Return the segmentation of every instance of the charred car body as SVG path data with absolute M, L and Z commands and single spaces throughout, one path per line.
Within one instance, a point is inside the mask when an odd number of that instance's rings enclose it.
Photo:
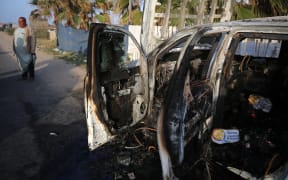
M 130 33 L 119 27 L 100 24 L 93 24 L 90 30 L 88 50 L 87 73 L 84 84 L 85 106 L 88 130 L 88 141 L 91 151 L 110 140 L 118 134 L 136 125 L 143 124 L 157 129 L 157 143 L 161 161 L 163 178 L 167 179 L 192 177 L 202 179 L 208 178 L 217 179 L 229 178 L 238 179 L 266 178 L 283 179 L 287 178 L 288 170 L 288 130 L 285 126 L 288 116 L 285 111 L 288 101 L 288 17 L 274 17 L 266 18 L 196 26 L 179 32 L 156 48 L 147 57 Z M 137 57 L 128 52 L 126 45 L 128 41 L 134 42 L 137 50 Z

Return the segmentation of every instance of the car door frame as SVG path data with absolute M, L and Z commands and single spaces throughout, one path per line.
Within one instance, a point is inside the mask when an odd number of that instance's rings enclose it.
M 145 115 L 136 121 L 129 125 L 133 125 L 145 117 L 149 104 L 148 75 L 148 71 L 147 58 L 145 53 L 143 49 L 132 33 L 122 27 L 118 26 L 99 23 L 92 23 L 90 26 L 88 43 L 87 56 L 87 61 L 86 74 L 84 80 L 84 102 L 85 112 L 88 129 L 88 144 L 91 151 L 96 148 L 110 140 L 118 132 L 111 129 L 113 129 L 109 123 L 109 119 L 107 111 L 99 99 L 102 98 L 102 94 L 100 86 L 100 79 L 98 71 L 99 67 L 99 56 L 97 53 L 97 48 L 99 44 L 97 46 L 97 39 L 98 33 L 108 30 L 109 31 L 124 34 L 131 38 L 134 43 L 138 49 L 140 53 L 140 59 L 139 57 L 140 64 L 139 68 L 142 79 L 144 90 L 143 98 L 146 106 Z

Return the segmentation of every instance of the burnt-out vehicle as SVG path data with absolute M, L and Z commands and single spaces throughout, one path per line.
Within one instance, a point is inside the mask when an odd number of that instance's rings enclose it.
M 131 130 L 135 126 L 144 125 L 157 129 L 157 142 L 162 168 L 163 179 L 288 179 L 288 129 L 285 124 L 288 118 L 286 111 L 288 100 L 288 16 L 237 21 L 196 26 L 179 32 L 156 48 L 147 56 L 130 33 L 121 28 L 102 24 L 92 24 L 90 31 L 88 49 L 87 74 L 85 78 L 84 86 L 85 106 L 88 130 L 88 141 L 91 151 L 109 141 L 122 132 Z M 138 56 L 134 56 L 128 52 L 126 45 L 130 40 L 134 41 Z

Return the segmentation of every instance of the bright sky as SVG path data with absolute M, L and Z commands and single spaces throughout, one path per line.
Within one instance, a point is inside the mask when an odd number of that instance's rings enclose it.
M 26 17 L 29 23 L 29 17 L 30 13 L 32 10 L 36 9 L 36 7 L 29 4 L 30 0 L 0 0 L 0 22 L 3 23 L 13 23 L 17 24 L 18 18 L 18 17 L 22 16 Z

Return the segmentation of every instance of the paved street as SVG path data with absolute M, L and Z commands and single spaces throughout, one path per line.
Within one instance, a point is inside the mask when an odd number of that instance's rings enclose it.
M 144 147 L 137 149 L 125 149 L 124 146 L 130 138 L 129 133 L 123 136 L 123 142 L 121 136 L 113 143 L 108 143 L 104 145 L 92 152 L 89 152 L 87 142 L 87 133 L 83 102 L 83 79 L 85 71 L 84 67 L 76 66 L 46 54 L 39 48 L 37 50 L 37 57 L 34 80 L 22 80 L 16 61 L 12 51 L 12 37 L 0 31 L 0 135 L 0 180 L 98 180 L 129 179 L 128 176 L 134 176 L 138 179 L 161 179 L 161 170 L 159 157 L 157 151 L 150 152 Z
M 86 138 L 86 129 L 85 118 L 83 110 L 82 86 L 82 82 L 84 74 L 84 68 L 73 65 L 59 59 L 55 59 L 51 56 L 44 53 L 37 48 L 37 59 L 35 71 L 35 80 L 22 80 L 20 74 L 15 57 L 12 51 L 12 37 L 0 31 L 0 119 L 0 179 L 6 180 L 44 179 L 86 179 L 81 170 L 81 161 L 85 160 L 88 152 Z

